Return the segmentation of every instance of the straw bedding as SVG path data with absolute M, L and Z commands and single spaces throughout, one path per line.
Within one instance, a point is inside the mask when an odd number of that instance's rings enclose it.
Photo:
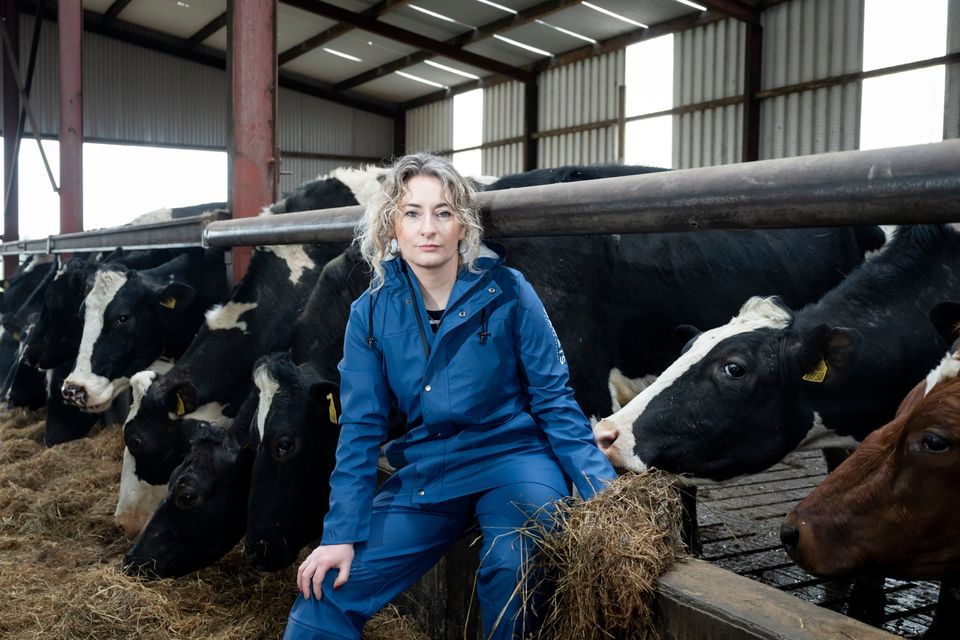
M 247 565 L 239 547 L 213 566 L 184 578 L 148 581 L 122 574 L 121 558 L 132 542 L 124 540 L 112 524 L 123 450 L 119 426 L 104 429 L 90 437 L 48 449 L 42 445 L 43 415 L 19 410 L 0 414 L 0 639 L 232 639 L 279 639 L 294 596 L 296 566 L 271 574 L 256 572 Z M 654 637 L 651 605 L 655 580 L 680 552 L 680 505 L 671 478 L 659 473 L 624 476 L 589 502 L 556 504 L 554 516 L 559 525 L 553 531 L 527 530 L 542 546 L 542 562 L 555 584 L 540 637 L 558 640 Z M 427 636 L 391 606 L 368 623 L 363 637 L 369 640 L 427 640 Z
M 540 638 L 547 640 L 596 640 L 614 638 L 658 638 L 653 608 L 656 579 L 683 553 L 681 504 L 675 478 L 664 473 L 653 471 L 622 476 L 587 502 L 563 502 L 554 506 L 552 530 L 537 527 L 524 532 L 536 539 L 541 548 L 540 563 L 554 585 L 544 613 Z
M 115 530 L 112 516 L 116 501 L 122 455 L 122 442 L 119 427 L 105 428 L 94 436 L 48 449 L 42 445 L 43 415 L 20 411 L 0 413 L 0 639 L 182 639 L 269 639 L 281 637 L 289 608 L 294 599 L 296 566 L 272 574 L 258 573 L 246 565 L 240 547 L 213 566 L 181 579 L 148 581 L 124 575 L 120 568 L 123 553 L 132 545 Z M 368 623 L 364 637 L 373 640 L 421 640 L 426 637 L 391 606 Z

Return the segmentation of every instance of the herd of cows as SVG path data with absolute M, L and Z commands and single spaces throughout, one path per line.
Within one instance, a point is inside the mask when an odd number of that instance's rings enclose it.
M 870 570 L 911 577 L 942 579 L 960 570 L 959 518 L 951 503 L 960 477 L 960 353 L 954 343 L 960 308 L 960 234 L 948 225 L 899 227 L 888 242 L 879 226 L 504 239 L 508 264 L 522 271 L 540 294 L 562 343 L 577 400 L 595 422 L 596 442 L 617 466 L 638 472 L 650 467 L 717 480 L 765 469 L 799 446 L 820 443 L 827 434 L 865 443 L 789 516 L 780 535 L 801 566 L 824 576 Z M 338 434 L 338 365 L 350 303 L 369 285 L 369 274 L 354 246 L 328 244 L 257 247 L 245 277 L 231 291 L 219 249 L 123 251 L 59 260 L 51 256 L 32 257 L 6 284 L 0 304 L 0 389 L 9 405 L 47 409 L 45 440 L 48 447 L 86 435 L 103 411 L 118 413 L 126 449 L 115 521 L 136 542 L 125 558 L 126 569 L 178 577 L 216 561 L 242 539 L 249 562 L 268 572 L 287 566 L 321 534 Z M 264 211 L 264 215 L 363 204 L 374 193 L 384 169 L 340 170 L 304 185 Z M 504 177 L 482 188 L 502 189 L 655 171 L 649 167 L 593 166 L 541 170 Z M 166 212 L 175 217 L 222 204 Z

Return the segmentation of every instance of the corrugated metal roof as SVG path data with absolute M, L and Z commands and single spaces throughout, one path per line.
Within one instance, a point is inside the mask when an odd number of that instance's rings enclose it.
M 478 0 L 401 0 L 373 19 L 440 42 L 446 42 L 522 11 L 543 5 L 542 0 L 499 0 L 489 3 Z M 359 60 L 344 59 L 315 46 L 287 62 L 281 68 L 305 77 L 332 84 L 396 61 L 418 49 L 356 28 L 320 46 L 352 56 Z M 539 13 L 541 21 L 517 20 L 521 24 L 496 35 L 557 55 L 586 45 L 590 42 L 557 29 L 572 31 L 593 40 L 601 40 L 635 30 L 635 26 L 575 3 L 561 10 L 552 5 Z M 115 19 L 187 40 L 226 11 L 226 0 L 134 0 L 119 12 Z M 292 49 L 338 24 L 316 13 L 284 4 L 281 0 L 278 4 L 278 53 Z M 595 4 L 648 25 L 697 11 L 674 0 L 591 0 Z M 490 36 L 466 46 L 465 50 L 511 66 L 520 67 L 542 60 L 546 56 Z M 355 88 L 358 94 L 398 102 L 428 93 L 432 88 L 393 73 Z M 472 79 L 419 63 L 405 71 L 447 86 L 456 86 Z M 376 0 L 325 0 L 330 4 L 358 14 L 382 4 Z M 204 40 L 203 45 L 222 51 L 226 50 L 226 28 L 221 28 Z M 113 5 L 112 0 L 84 0 L 84 8 L 103 14 Z M 491 71 L 468 66 L 456 61 L 441 62 L 480 77 L 490 76 Z

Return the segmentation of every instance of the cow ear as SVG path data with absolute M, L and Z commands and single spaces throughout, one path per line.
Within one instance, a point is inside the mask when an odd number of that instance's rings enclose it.
M 4 314 L 0 322 L 5 330 L 14 340 L 18 342 L 21 340 L 23 329 L 23 324 L 18 317 L 13 314 Z
M 799 347 L 796 351 L 794 369 L 804 382 L 834 387 L 845 384 L 853 370 L 857 352 L 862 341 L 860 334 L 852 329 L 819 324 L 801 337 Z
M 197 393 L 195 387 L 189 383 L 181 383 L 171 388 L 167 393 L 165 397 L 165 405 L 168 411 L 179 417 L 181 417 L 196 410 L 198 405 L 197 398 Z
M 934 307 L 930 312 L 929 317 L 939 333 L 944 339 L 946 345 L 952 346 L 960 336 L 960 304 L 953 302 L 943 302 Z
M 195 288 L 187 284 L 178 282 L 170 282 L 159 289 L 158 294 L 158 301 L 161 306 L 167 309 L 174 310 L 183 310 L 192 302 L 196 294 Z
M 330 381 L 322 380 L 311 384 L 309 390 L 310 397 L 321 407 L 327 408 L 327 415 L 331 423 L 338 424 L 341 410 L 338 385 Z
M 675 350 L 681 354 L 687 351 L 691 345 L 692 340 L 701 334 L 701 331 L 695 326 L 687 324 L 682 324 L 675 327 L 673 333 L 673 341 Z

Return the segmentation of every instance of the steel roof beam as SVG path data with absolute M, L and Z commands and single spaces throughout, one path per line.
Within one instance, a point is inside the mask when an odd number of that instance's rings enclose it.
M 106 10 L 103 15 L 103 19 L 106 24 L 116 19 L 120 12 L 130 4 L 132 0 L 115 0 Z
M 509 65 L 490 58 L 462 50 L 457 47 L 377 20 L 318 0 L 284 0 L 285 4 L 340 22 L 346 23 L 356 28 L 373 33 L 399 42 L 462 62 L 466 64 L 522 82 L 529 82 L 535 79 L 534 74 L 521 68 Z
M 722 13 L 732 18 L 751 24 L 760 24 L 761 9 L 741 0 L 697 0 L 698 3 L 708 8 Z
M 459 48 L 462 48 L 472 43 L 491 37 L 495 34 L 507 29 L 519 27 L 571 6 L 580 4 L 581 0 L 548 0 L 517 13 L 470 30 L 447 40 L 446 44 Z M 344 90 L 352 88 L 429 59 L 434 54 L 421 50 L 341 81 L 334 85 L 334 90 Z
M 227 22 L 227 13 L 225 11 L 209 22 L 187 39 L 184 44 L 184 47 L 189 50 L 194 48 L 218 31 L 226 26 Z
M 355 28 L 349 25 L 340 23 L 288 49 L 280 54 L 278 58 L 278 65 L 282 65 L 314 49 L 318 48 Z M 380 0 L 382 1 L 361 12 L 361 15 L 372 18 L 376 18 L 399 6 L 407 4 L 412 0 Z
M 187 48 L 185 39 L 117 19 L 105 23 L 105 15 L 84 9 L 84 30 L 117 40 L 222 70 L 226 68 L 225 53 L 199 44 L 192 49 Z M 331 84 L 295 73 L 280 72 L 280 86 L 349 107 L 392 118 L 397 115 L 399 103 L 363 96 L 358 94 L 346 95 L 333 90 Z M 48 2 L 43 2 L 43 18 L 53 22 L 57 22 L 57 10 Z M 37 0 L 20 0 L 18 7 L 36 10 Z

